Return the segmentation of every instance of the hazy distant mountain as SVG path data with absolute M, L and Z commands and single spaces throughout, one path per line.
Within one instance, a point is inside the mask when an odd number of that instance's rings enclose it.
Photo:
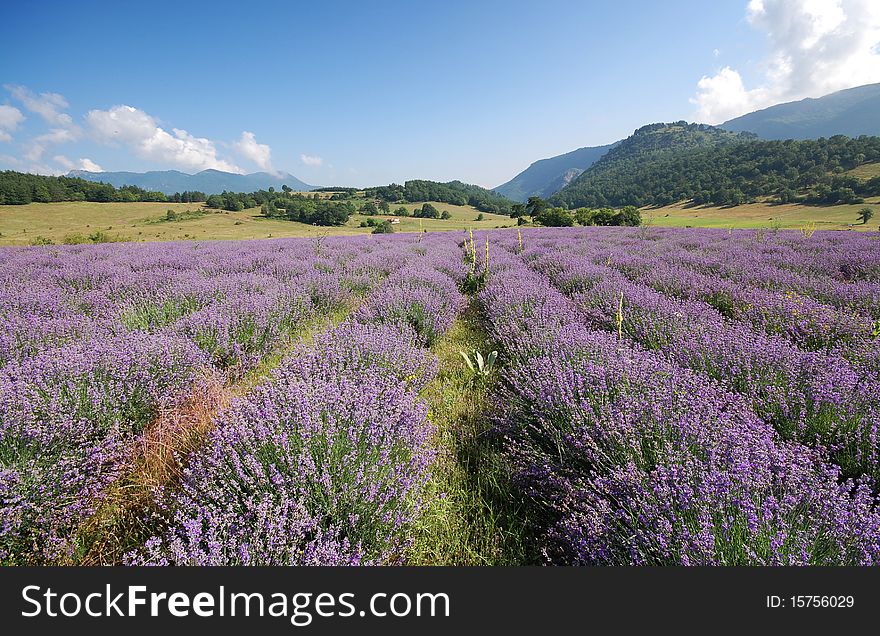
M 880 82 L 840 91 L 818 98 L 811 98 L 777 105 L 741 116 L 724 123 L 719 127 L 736 132 L 745 131 L 752 132 L 766 139 L 814 139 L 842 134 L 852 137 L 863 135 L 880 136 Z
M 135 185 L 150 191 L 158 191 L 168 194 L 186 191 L 199 191 L 209 194 L 217 194 L 224 191 L 239 192 L 251 192 L 272 187 L 279 191 L 284 184 L 296 191 L 310 191 L 317 187 L 305 183 L 291 174 L 274 175 L 270 173 L 260 172 L 245 175 L 209 169 L 195 174 L 189 174 L 174 170 L 160 171 L 151 171 L 143 173 L 129 172 L 94 172 L 75 170 L 68 173 L 69 177 L 77 177 L 91 181 L 108 183 L 117 187 L 125 185 Z
M 494 188 L 494 190 L 510 199 L 523 202 L 531 196 L 548 197 L 563 188 L 606 153 L 614 144 L 596 147 L 585 147 L 557 156 L 534 162 L 525 170 L 503 185 Z

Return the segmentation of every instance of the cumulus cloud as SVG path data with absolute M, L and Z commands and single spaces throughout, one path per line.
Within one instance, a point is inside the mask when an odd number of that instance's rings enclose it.
M 10 133 L 15 130 L 20 122 L 24 120 L 24 115 L 15 107 L 7 105 L 0 105 L 0 142 L 10 142 L 12 139 Z
M 92 172 L 103 172 L 104 170 L 101 166 L 90 159 L 86 158 L 80 158 L 79 165 L 83 171 L 84 170 Z
M 323 158 L 319 156 L 308 155 L 306 154 L 301 154 L 300 158 L 303 164 L 314 167 L 321 166 L 323 163 Z
M 37 93 L 24 86 L 6 83 L 4 87 L 23 110 L 11 105 L 0 105 L 0 142 L 13 142 L 12 133 L 25 118 L 22 110 L 36 114 L 50 124 L 47 131 L 33 136 L 21 142 L 22 165 L 29 164 L 31 170 L 46 173 L 57 172 L 57 168 L 41 163 L 52 146 L 81 140 L 87 132 L 88 139 L 99 143 L 121 145 L 140 157 L 168 166 L 190 171 L 213 169 L 239 173 L 243 171 L 234 163 L 218 156 L 218 144 L 210 139 L 194 136 L 184 129 L 162 127 L 157 119 L 145 112 L 132 106 L 118 105 L 106 110 L 90 110 L 85 117 L 86 127 L 79 126 L 66 111 L 69 105 L 63 95 L 49 92 Z M 239 154 L 265 170 L 273 171 L 270 146 L 257 142 L 253 133 L 245 130 L 237 142 L 231 144 Z M 54 163 L 68 170 L 76 168 L 93 171 L 103 171 L 98 164 L 85 157 L 74 163 L 61 154 L 55 154 Z
M 71 142 L 77 140 L 80 135 L 79 128 L 54 128 L 48 132 L 30 139 L 25 145 L 24 155 L 28 160 L 36 162 L 40 160 L 49 146 Z
M 213 169 L 238 173 L 242 172 L 239 167 L 218 157 L 215 143 L 208 139 L 193 136 L 185 130 L 173 128 L 171 133 L 159 126 L 155 118 L 143 111 L 127 105 L 119 105 L 106 110 L 90 110 L 86 116 L 86 120 L 91 131 L 98 141 L 106 143 L 118 143 L 128 147 L 143 158 L 184 169 L 199 171 L 206 169 Z
M 55 176 L 61 175 L 68 171 L 56 167 L 50 166 L 40 162 L 29 162 L 22 158 L 3 154 L 0 154 L 0 166 L 34 174 L 50 175 Z
M 39 162 L 49 146 L 75 141 L 81 137 L 82 131 L 64 111 L 68 106 L 66 99 L 60 94 L 47 92 L 36 94 L 25 86 L 8 84 L 3 86 L 9 91 L 13 98 L 21 103 L 27 111 L 35 113 L 53 126 L 48 132 L 29 139 L 23 145 L 23 156 L 31 162 Z M 18 109 L 10 106 L 0 106 L 0 134 L 6 129 L 6 135 L 0 135 L 0 141 L 8 141 L 12 139 L 8 133 L 10 129 L 3 126 L 3 121 L 8 120 L 14 123 L 13 129 L 24 117 Z M 45 170 L 45 165 L 39 167 Z
M 245 131 L 241 135 L 240 140 L 233 144 L 238 153 L 245 158 L 251 161 L 265 171 L 274 172 L 271 159 L 271 149 L 269 145 L 257 143 L 253 132 Z
M 87 158 L 80 158 L 77 163 L 62 155 L 56 155 L 52 160 L 63 167 L 65 171 L 68 171 L 76 169 L 85 170 L 91 172 L 103 172 L 103 168 L 92 160 Z
M 19 85 L 7 85 L 3 86 L 12 94 L 13 98 L 21 102 L 28 111 L 38 114 L 49 123 L 58 126 L 73 126 L 73 119 L 64 112 L 68 107 L 68 103 L 62 95 L 56 93 L 46 92 L 36 94 L 26 87 Z
M 880 81 L 880 4 L 875 0 L 750 0 L 747 9 L 747 19 L 753 27 L 765 33 L 771 45 L 771 53 L 762 63 L 763 77 L 757 85 L 747 88 L 739 71 L 726 66 L 713 75 L 701 78 L 697 85 L 697 94 L 690 100 L 697 108 L 696 118 L 707 123 L 719 123 L 748 112 L 782 102 L 820 96 L 838 90 Z

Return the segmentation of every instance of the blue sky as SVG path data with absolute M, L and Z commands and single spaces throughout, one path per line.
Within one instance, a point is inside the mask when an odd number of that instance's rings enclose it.
M 870 80 L 878 70 L 874 26 L 862 28 L 866 51 L 857 51 L 861 71 L 831 83 L 801 78 L 799 59 L 782 79 L 774 61 L 781 52 L 800 51 L 809 38 L 854 37 L 837 31 L 874 19 L 870 1 L 839 0 L 844 16 L 808 10 L 789 0 L 642 2 L 620 0 L 613 2 L 220 2 L 76 2 L 12 3 L 5 6 L 0 46 L 0 167 L 50 173 L 83 166 L 111 170 L 180 169 L 190 173 L 209 166 L 248 172 L 264 169 L 290 172 L 312 184 L 368 185 L 415 178 L 458 179 L 490 187 L 504 182 L 536 160 L 580 147 L 613 142 L 648 122 L 684 119 L 717 122 L 746 110 Z M 782 41 L 777 25 L 807 25 Z M 852 68 L 852 56 L 839 63 Z

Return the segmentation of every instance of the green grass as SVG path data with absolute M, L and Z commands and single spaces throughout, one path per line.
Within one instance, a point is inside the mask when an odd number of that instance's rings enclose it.
M 847 175 L 854 176 L 862 180 L 866 180 L 880 175 L 880 162 L 875 162 L 873 163 L 866 163 L 846 172 Z
M 796 204 L 773 205 L 768 203 L 755 203 L 726 208 L 716 207 L 686 207 L 687 203 L 679 203 L 659 208 L 646 207 L 641 210 L 643 223 L 647 225 L 675 227 L 707 227 L 745 229 L 766 228 L 799 229 L 813 222 L 818 230 L 844 230 L 848 229 L 877 231 L 880 226 L 880 198 L 871 198 L 862 204 L 823 206 L 808 206 Z M 875 209 L 875 218 L 866 225 L 860 223 L 857 212 L 866 205 Z
M 64 203 L 34 203 L 22 206 L 0 206 L 0 245 L 31 245 L 41 238 L 59 244 L 72 237 L 88 237 L 100 232 L 110 240 L 141 241 L 207 240 L 223 240 L 367 234 L 373 229 L 357 227 L 367 216 L 355 213 L 343 227 L 322 227 L 263 217 L 257 208 L 236 212 L 207 210 L 198 204 L 68 202 Z M 683 203 L 657 208 L 644 208 L 641 213 L 646 224 L 675 227 L 762 228 L 798 229 L 815 222 L 816 229 L 880 230 L 880 196 L 861 204 L 828 206 L 776 205 L 757 203 L 728 208 L 710 207 L 688 207 Z M 451 216 L 450 220 L 422 219 L 422 228 L 429 232 L 448 230 L 489 229 L 515 226 L 515 220 L 503 215 L 484 213 L 484 221 L 475 221 L 479 212 L 472 207 L 432 203 L 439 211 L 448 210 Z M 402 222 L 394 225 L 395 232 L 418 232 L 420 220 L 410 217 L 396 217 Z M 875 218 L 865 226 L 858 221 L 858 210 L 867 205 L 875 209 Z M 184 216 L 176 221 L 165 220 L 168 208 Z M 411 212 L 422 204 L 403 204 Z M 376 215 L 379 220 L 389 215 Z
M 31 245 L 41 237 L 58 244 L 75 235 L 86 237 L 99 231 L 112 240 L 139 241 L 222 240 L 366 234 L 374 228 L 358 228 L 359 224 L 368 217 L 358 214 L 353 215 L 346 226 L 338 227 L 322 227 L 263 217 L 258 208 L 237 212 L 214 211 L 203 208 L 200 204 L 63 202 L 59 203 L 36 203 L 20 206 L 0 206 L 0 245 Z M 503 215 L 484 213 L 484 221 L 475 221 L 479 212 L 470 206 L 457 206 L 434 202 L 439 211 L 448 210 L 452 218 L 448 220 L 423 220 L 422 227 L 427 231 L 483 229 L 515 225 L 515 220 Z M 418 232 L 420 220 L 403 217 L 399 225 L 394 225 L 395 232 Z M 168 208 L 184 216 L 176 221 L 165 220 Z M 422 204 L 404 204 L 411 211 Z
M 438 457 L 425 493 L 426 510 L 414 530 L 414 541 L 407 555 L 407 562 L 412 565 L 510 565 L 536 563 L 538 559 L 529 547 L 527 507 L 517 500 L 509 486 L 509 471 L 492 439 L 488 435 L 491 424 L 486 415 L 489 411 L 487 400 L 491 381 L 476 381 L 458 352 L 479 349 L 485 354 L 491 346 L 486 333 L 480 326 L 476 310 L 472 306 L 432 348 L 440 361 L 440 373 L 422 392 L 430 407 L 430 415 L 437 428 Z

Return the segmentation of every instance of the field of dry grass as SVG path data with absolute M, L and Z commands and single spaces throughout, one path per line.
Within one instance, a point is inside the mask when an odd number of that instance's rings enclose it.
M 129 241 L 222 240 L 365 234 L 374 229 L 358 227 L 369 217 L 359 214 L 353 215 L 344 227 L 323 227 L 263 217 L 258 208 L 235 212 L 209 210 L 200 204 L 67 202 L 16 206 L 0 206 L 0 245 L 30 245 L 42 238 L 58 244 L 75 239 L 88 242 L 88 236 L 100 231 L 112 240 Z M 814 223 L 817 229 L 873 231 L 880 229 L 880 197 L 870 199 L 864 204 L 826 206 L 750 204 L 730 208 L 708 207 L 693 207 L 680 203 L 660 208 L 643 208 L 642 217 L 645 225 L 678 227 L 757 228 L 798 229 Z M 421 226 L 427 232 L 473 229 L 490 229 L 515 226 L 515 220 L 503 215 L 484 213 L 482 222 L 476 220 L 480 213 L 472 207 L 433 203 L 440 211 L 449 211 L 451 219 L 421 219 Z M 393 217 L 401 220 L 394 227 L 394 232 L 418 232 L 420 220 L 412 217 Z M 866 225 L 858 220 L 858 211 L 866 205 L 875 209 L 874 218 Z M 169 208 L 181 217 L 176 220 L 165 220 Z M 404 204 L 411 212 L 422 204 Z M 392 217 L 378 214 L 379 219 Z
M 338 227 L 321 227 L 263 217 L 258 208 L 235 212 L 208 210 L 200 204 L 67 202 L 63 203 L 36 203 L 20 206 L 0 206 L 0 245 L 26 245 L 34 243 L 40 237 L 58 244 L 77 236 L 87 239 L 90 234 L 102 232 L 113 240 L 136 241 L 219 240 L 361 234 L 371 232 L 373 228 L 360 228 L 359 224 L 368 217 L 358 214 L 353 215 L 346 226 Z M 487 229 L 515 225 L 515 220 L 503 215 L 484 214 L 484 220 L 476 221 L 479 212 L 470 206 L 457 206 L 441 203 L 433 203 L 440 211 L 448 210 L 452 218 L 447 220 L 427 219 L 422 221 L 423 229 L 430 232 L 467 229 Z M 414 232 L 419 230 L 419 219 L 403 217 L 394 227 L 396 232 Z M 188 211 L 205 213 L 174 221 L 164 220 L 169 209 L 180 215 Z M 405 204 L 412 211 L 422 204 Z
M 758 203 L 742 205 L 731 208 L 713 207 L 689 207 L 687 203 L 679 203 L 659 208 L 642 208 L 642 221 L 647 225 L 678 227 L 761 228 L 798 229 L 810 224 L 821 230 L 868 230 L 877 231 L 880 227 L 880 198 L 872 198 L 863 204 L 824 206 L 808 206 L 796 204 L 775 205 L 766 203 Z M 858 211 L 867 205 L 875 210 L 874 218 L 866 225 L 859 220 Z

